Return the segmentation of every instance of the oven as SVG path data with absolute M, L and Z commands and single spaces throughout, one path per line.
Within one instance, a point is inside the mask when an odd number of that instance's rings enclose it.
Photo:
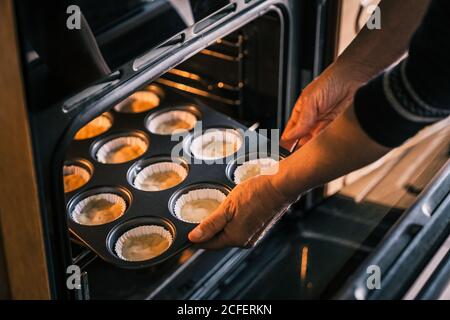
M 448 155 L 448 130 L 436 130 L 333 196 L 320 187 L 303 196 L 258 246 L 251 249 L 232 248 L 219 251 L 209 251 L 188 247 L 161 263 L 136 269 L 122 268 L 105 260 L 71 229 L 67 212 L 77 192 L 64 195 L 63 168 L 77 161 L 97 164 L 92 153 L 97 137 L 89 137 L 82 142 L 88 152 L 79 158 L 74 137 L 93 120 L 105 116 L 131 130 L 134 123 L 145 121 L 157 108 L 138 115 L 122 113 L 118 110 L 138 91 L 151 92 L 160 99 L 189 105 L 200 106 L 245 128 L 282 129 L 301 89 L 323 70 L 335 56 L 339 1 L 246 0 L 192 1 L 117 1 L 113 0 L 91 1 L 78 0 L 59 4 L 38 4 L 34 1 L 14 1 L 14 9 L 16 14 L 34 165 L 36 173 L 50 294 L 52 298 L 67 299 L 217 299 L 356 298 L 385 297 L 383 289 L 374 295 L 363 286 L 368 265 L 382 265 L 394 279 L 408 262 L 419 238 L 435 236 L 418 244 L 429 244 L 428 252 L 410 275 L 403 278 L 402 287 L 394 297 L 403 296 L 432 253 L 442 247 L 449 230 L 449 167 L 445 165 Z M 385 203 L 379 194 L 391 180 L 394 169 L 409 173 L 403 184 L 395 186 L 392 200 Z M 71 265 L 80 269 L 79 286 L 74 289 L 67 286 Z M 421 154 L 426 154 L 423 169 L 404 169 Z M 421 208 L 431 202 L 429 219 L 422 218 Z M 424 150 L 435 139 L 440 139 L 433 149 Z M 395 248 L 396 238 L 403 245 Z M 103 170 L 95 168 L 93 175 Z

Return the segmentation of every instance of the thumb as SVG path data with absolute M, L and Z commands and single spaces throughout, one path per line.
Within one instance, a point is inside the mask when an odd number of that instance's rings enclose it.
M 287 129 L 283 135 L 282 139 L 286 141 L 300 139 L 309 134 L 314 126 L 314 122 L 316 117 L 308 111 L 300 112 L 299 118 L 295 124 L 295 125 Z
M 227 211 L 228 209 L 227 201 L 224 201 L 217 210 L 216 210 L 196 227 L 196 228 L 191 231 L 188 236 L 189 240 L 195 243 L 204 242 L 209 240 L 225 228 L 230 219 L 228 218 L 231 214 Z
M 295 108 L 299 110 L 297 114 L 292 116 L 296 116 L 296 121 L 287 126 L 282 138 L 285 140 L 293 140 L 300 139 L 306 135 L 309 134 L 313 127 L 314 127 L 317 116 L 317 111 L 313 104 L 313 99 L 308 98 L 300 99 L 299 104 Z
M 280 146 L 289 151 L 290 150 L 291 150 L 294 145 L 297 141 L 296 139 L 290 140 L 288 140 L 281 138 L 280 142 Z

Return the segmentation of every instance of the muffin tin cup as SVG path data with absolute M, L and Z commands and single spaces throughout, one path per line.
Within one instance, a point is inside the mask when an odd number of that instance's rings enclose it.
M 113 118 L 110 112 L 106 112 L 95 118 L 88 123 L 78 131 L 75 135 L 74 140 L 85 140 L 97 137 L 108 131 L 112 127 L 113 123 Z
M 262 159 L 251 160 L 245 163 L 237 168 L 234 173 L 234 180 L 233 178 L 235 184 L 239 184 L 253 177 L 261 175 L 271 175 L 275 174 L 278 170 L 278 162 L 270 158 L 260 158 Z M 253 170 L 258 170 L 260 174 L 253 174 Z
M 243 144 L 243 138 L 235 129 L 221 128 L 213 128 L 205 130 L 201 135 L 194 136 L 188 148 L 191 155 L 195 158 L 208 161 L 223 159 L 233 155 L 239 151 Z
M 129 133 L 124 133 L 120 135 L 108 136 L 103 139 L 97 143 L 98 145 L 94 152 L 94 156 L 97 161 L 104 164 L 118 164 L 122 163 L 129 162 L 138 158 L 147 150 L 149 146 L 149 142 L 143 133 L 131 132 Z M 107 158 L 112 156 L 116 151 L 123 147 L 134 147 L 142 151 L 138 154 L 123 161 L 113 161 Z
M 130 114 L 138 114 L 145 113 L 151 110 L 155 109 L 159 107 L 164 96 L 164 91 L 158 86 L 154 85 L 150 85 L 142 90 L 136 92 L 126 99 L 117 104 L 114 108 L 115 111 L 119 113 Z M 143 107 L 137 107 L 132 104 L 139 103 L 145 104 Z
M 131 269 L 147 267 L 153 265 L 163 262 L 190 245 L 187 241 L 185 241 L 178 236 L 177 228 L 170 220 L 161 217 L 148 215 L 130 219 L 117 225 L 107 233 L 103 255 L 106 256 L 106 260 L 118 266 Z M 164 252 L 150 259 L 139 261 L 135 261 L 125 260 L 121 254 L 120 249 L 123 244 L 124 238 L 138 234 L 141 234 L 149 231 L 149 226 L 151 231 L 155 231 L 170 237 L 170 245 Z
M 104 188 L 93 189 L 74 197 L 68 206 L 69 218 L 76 223 L 81 225 L 90 227 L 107 224 L 117 220 L 124 215 L 131 201 L 131 197 L 123 188 L 106 187 Z M 113 219 L 100 223 L 88 223 L 82 219 L 82 215 L 87 206 L 96 202 L 102 200 L 117 206 L 120 212 L 118 216 Z
M 88 161 L 83 159 L 78 159 L 76 160 L 66 161 L 63 167 L 63 179 L 68 176 L 73 175 L 77 176 L 84 180 L 85 182 L 75 187 L 70 189 L 66 188 L 66 184 L 64 180 L 64 192 L 69 193 L 73 192 L 79 189 L 85 185 L 89 182 L 92 176 L 93 172 L 93 168 L 92 164 Z
M 180 190 L 173 196 L 169 202 L 169 208 L 172 214 L 178 219 L 184 222 L 189 223 L 197 224 L 201 222 L 201 220 L 195 219 L 190 219 L 183 217 L 182 210 L 185 205 L 192 201 L 201 200 L 214 200 L 220 203 L 224 202 L 230 190 L 223 186 L 209 183 L 199 183 Z
M 88 226 L 79 224 L 69 216 L 68 225 L 71 233 L 104 260 L 116 266 L 124 268 L 143 268 L 153 266 L 174 256 L 192 244 L 188 239 L 188 234 L 196 227 L 196 223 L 190 223 L 179 220 L 174 213 L 175 199 L 192 190 L 200 188 L 221 190 L 226 196 L 235 185 L 227 176 L 228 164 L 254 149 L 246 145 L 248 140 L 242 139 L 242 147 L 234 154 L 220 162 L 197 161 L 186 148 L 196 135 L 195 129 L 182 135 L 179 140 L 173 140 L 174 136 L 154 134 L 147 129 L 148 121 L 158 114 L 172 110 L 187 109 L 192 111 L 202 123 L 204 129 L 235 129 L 238 134 L 245 131 L 246 127 L 200 102 L 170 89 L 162 87 L 166 94 L 159 107 L 151 111 L 137 114 L 119 113 L 113 110 L 114 122 L 107 134 L 102 137 L 73 142 L 66 155 L 70 159 L 86 158 L 93 164 L 93 173 L 90 182 L 73 193 L 66 194 L 67 211 L 70 213 L 74 203 L 98 192 L 110 192 L 123 196 L 127 204 L 126 212 L 118 219 L 104 225 Z M 164 226 L 173 236 L 172 245 L 162 254 L 152 259 L 143 261 L 127 261 L 120 258 L 115 251 L 116 240 L 133 228 L 148 225 Z M 177 163 L 186 168 L 187 176 L 180 184 L 169 189 L 153 192 L 138 190 L 133 184 L 137 174 L 149 165 L 165 161 Z M 131 133 L 144 138 L 149 144 L 144 154 L 132 161 L 116 164 L 104 164 L 97 161 L 96 156 L 99 147 L 112 138 L 119 137 Z M 266 137 L 258 136 L 260 146 L 270 147 L 270 142 Z M 177 147 L 180 152 L 171 152 Z
M 119 237 L 114 246 L 114 250 L 117 256 L 121 259 L 127 261 L 135 261 L 139 262 L 153 259 L 161 255 L 170 248 L 173 242 L 173 238 L 172 233 L 162 226 L 153 224 L 151 225 L 142 225 L 131 229 L 127 231 Z M 168 246 L 159 253 L 157 253 L 151 256 L 146 256 L 139 258 L 135 258 L 127 257 L 126 250 L 126 245 L 128 241 L 132 241 L 134 239 L 138 239 L 144 236 L 148 236 L 149 235 L 156 235 L 162 238 L 168 242 Z
M 142 191 L 155 192 L 164 190 L 169 189 L 178 185 L 184 181 L 188 175 L 188 171 L 185 165 L 184 167 L 182 163 L 172 162 L 170 159 L 165 161 L 155 162 L 152 164 L 150 164 L 145 167 L 137 172 L 135 176 L 132 180 L 132 185 L 136 188 Z M 150 178 L 152 175 L 163 174 L 169 172 L 171 172 L 176 174 L 180 179 L 179 182 L 169 187 L 163 188 L 159 188 L 155 186 L 150 186 L 146 185 L 146 179 Z
M 168 136 L 181 134 L 181 135 L 191 131 L 202 118 L 202 114 L 197 107 L 193 104 L 188 104 L 184 103 L 184 104 L 175 105 L 168 108 L 162 108 L 150 113 L 145 119 L 145 127 L 147 131 L 158 136 Z M 172 120 L 175 119 L 184 119 L 191 124 L 192 128 L 184 130 L 179 130 L 175 131 L 170 134 L 165 134 L 159 133 L 157 129 L 160 124 L 168 120 Z
M 213 126 L 209 121 L 203 121 L 202 126 L 196 127 L 193 131 L 188 134 L 183 136 L 183 155 L 188 158 L 190 162 L 197 165 L 202 164 L 214 166 L 227 164 L 242 156 L 246 153 L 248 142 L 245 136 L 250 131 L 245 131 L 246 129 L 241 124 L 233 126 L 229 125 L 229 121 L 224 124 Z M 239 141 L 234 151 L 227 154 L 214 157 L 204 156 L 201 152 L 197 152 L 198 147 L 203 144 L 201 143 L 205 134 L 206 133 L 216 131 L 227 132 L 237 139 Z M 250 133 L 260 137 L 263 144 L 267 144 L 267 139 L 253 132 Z M 254 146 L 250 148 L 259 148 Z
M 251 153 L 247 153 L 237 158 L 233 161 L 229 162 L 226 169 L 226 175 L 230 182 L 232 182 L 235 186 L 241 182 L 239 178 L 245 175 L 246 171 L 244 167 L 248 164 L 258 163 L 260 160 L 269 161 L 275 163 L 280 161 L 286 157 L 288 153 L 283 150 L 279 150 L 282 152 L 276 154 L 258 153 L 255 152 Z M 265 174 L 275 174 L 278 166 L 273 170 L 275 171 L 265 172 Z M 238 178 L 236 180 L 236 173 L 238 174 Z M 242 168 L 240 173 L 238 168 Z
M 169 111 L 163 112 L 153 117 L 148 122 L 148 130 L 152 133 L 162 135 L 168 135 L 177 134 L 189 131 L 195 127 L 197 121 L 197 117 L 193 114 L 187 111 L 179 110 L 173 110 Z M 176 121 L 182 122 L 187 125 L 187 128 L 161 128 L 165 125 L 171 122 L 178 122 Z

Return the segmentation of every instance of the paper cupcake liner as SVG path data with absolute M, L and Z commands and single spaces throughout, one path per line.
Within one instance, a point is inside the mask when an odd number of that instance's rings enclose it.
M 107 158 L 110 154 L 114 152 L 118 149 L 125 146 L 138 146 L 144 151 L 139 155 L 137 155 L 134 159 L 143 154 L 147 150 L 148 144 L 146 141 L 141 138 L 134 136 L 124 136 L 126 137 L 121 137 L 113 139 L 103 144 L 98 150 L 96 154 L 97 161 L 104 164 L 109 163 Z M 127 161 L 133 160 L 132 158 Z
M 195 127 L 197 120 L 196 116 L 191 113 L 191 112 L 179 110 L 175 110 L 169 111 L 156 116 L 150 120 L 148 124 L 147 129 L 154 134 L 169 135 L 176 133 L 188 131 Z M 169 133 L 165 132 L 160 129 L 160 125 L 173 121 L 181 121 L 185 122 L 189 124 L 189 129 L 176 129 Z
M 125 113 L 139 113 L 144 112 L 150 110 L 159 106 L 160 102 L 160 97 L 155 93 L 151 91 L 138 91 L 133 94 L 123 101 L 118 104 L 114 107 L 115 111 Z M 132 108 L 132 103 L 138 101 L 148 103 L 148 107 L 141 110 L 135 111 Z
M 252 176 L 253 177 L 259 175 L 271 175 L 275 174 L 278 170 L 279 162 L 271 158 L 261 158 L 259 159 L 255 159 L 245 162 L 241 165 L 237 167 L 234 173 L 234 181 L 236 185 L 244 181 L 243 178 L 250 173 L 250 171 L 255 169 L 255 167 L 259 167 L 261 173 L 256 175 Z
M 63 168 L 63 176 L 74 175 L 80 176 L 85 182 L 85 183 L 71 190 L 65 190 L 66 193 L 77 189 L 81 187 L 85 184 L 90 180 L 91 176 L 90 172 L 84 168 L 77 165 L 64 165 Z
M 73 209 L 70 214 L 71 218 L 76 222 L 80 224 L 87 225 L 100 225 L 98 224 L 87 224 L 80 221 L 80 217 L 87 205 L 93 201 L 97 201 L 103 199 L 113 204 L 119 204 L 121 214 L 115 219 L 106 222 L 101 224 L 105 224 L 115 220 L 122 216 L 126 210 L 127 205 L 124 199 L 120 196 L 116 194 L 110 193 L 103 193 L 91 196 L 84 199 L 77 203 Z
M 137 238 L 146 235 L 153 234 L 157 234 L 161 236 L 169 241 L 169 245 L 165 251 L 161 252 L 161 254 L 169 249 L 173 242 L 173 236 L 168 230 L 163 227 L 155 225 L 145 225 L 136 227 L 126 232 L 120 236 L 115 245 L 114 249 L 118 257 L 123 260 L 128 261 L 134 261 L 127 259 L 123 256 L 123 246 L 126 241 L 130 238 L 136 237 Z M 153 257 L 154 258 L 157 256 Z M 141 260 L 144 261 L 146 260 Z
M 83 179 L 88 180 L 89 180 L 91 175 L 90 174 L 88 170 L 77 165 L 64 165 L 63 168 L 63 174 L 64 176 L 71 175 L 78 175 L 82 177 Z
M 108 116 L 104 114 L 102 114 L 91 121 L 79 130 L 76 134 L 74 138 L 76 140 L 83 140 L 92 138 L 101 134 L 105 132 L 112 127 L 112 119 Z M 95 133 L 94 131 L 93 133 L 94 129 L 95 127 Z
M 175 172 L 179 175 L 181 179 L 180 184 L 186 178 L 188 173 L 185 167 L 179 164 L 171 162 L 158 162 L 160 163 L 155 163 L 148 166 L 142 169 L 136 176 L 133 185 L 138 189 L 144 191 L 159 191 L 164 189 L 152 190 L 148 190 L 145 185 L 145 180 L 150 176 L 156 173 L 171 172 Z
M 179 220 L 190 223 L 198 223 L 201 221 L 191 221 L 187 220 L 181 216 L 181 210 L 185 204 L 191 201 L 198 200 L 208 199 L 220 201 L 218 202 L 222 203 L 226 199 L 226 195 L 222 191 L 215 189 L 199 189 L 193 190 L 187 193 L 180 196 L 175 203 L 173 211 L 174 214 Z
M 200 136 L 195 138 L 191 143 L 190 150 L 194 157 L 203 160 L 212 160 L 221 159 L 229 156 L 233 154 L 239 150 L 242 144 L 242 138 L 239 133 L 232 129 L 217 129 L 215 130 L 209 130 Z M 218 143 L 219 148 L 215 148 L 219 153 L 216 155 L 210 155 L 205 149 L 212 143 Z M 220 151 L 222 151 L 221 143 L 234 144 L 233 151 L 228 152 L 220 154 Z

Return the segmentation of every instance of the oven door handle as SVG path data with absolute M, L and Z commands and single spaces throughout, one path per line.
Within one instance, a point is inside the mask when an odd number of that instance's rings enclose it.
M 112 73 L 106 78 L 102 81 L 87 88 L 83 90 L 77 94 L 71 97 L 64 102 L 62 106 L 62 111 L 65 113 L 69 113 L 78 108 L 78 106 L 82 105 L 87 99 L 91 99 L 94 94 L 98 96 L 104 93 L 104 91 L 115 85 L 120 82 L 121 72 L 117 71 Z

